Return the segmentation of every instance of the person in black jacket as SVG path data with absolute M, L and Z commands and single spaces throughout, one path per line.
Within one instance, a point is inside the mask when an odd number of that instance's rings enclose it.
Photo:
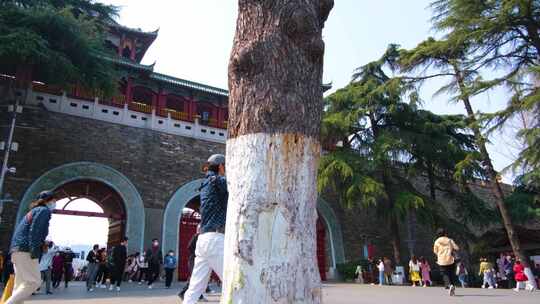
M 160 267 L 163 262 L 163 255 L 159 243 L 158 239 L 153 239 L 151 248 L 147 250 L 146 256 L 148 261 L 148 287 L 149 289 L 153 288 L 153 284 L 159 277 L 160 271 Z
M 87 281 L 86 283 L 87 291 L 93 291 L 93 287 L 94 287 L 98 269 L 99 265 L 98 254 L 99 246 L 100 245 L 96 244 L 92 247 L 94 248 L 88 254 L 86 258 L 87 263 L 88 261 L 87 276 Z
M 111 278 L 112 276 L 111 284 L 109 290 L 113 290 L 114 283 L 116 283 L 116 290 L 120 292 L 120 287 L 126 263 L 127 257 L 127 244 L 128 238 L 124 237 L 121 243 L 113 248 L 112 253 L 112 263 L 113 261 L 112 269 L 112 273 Z

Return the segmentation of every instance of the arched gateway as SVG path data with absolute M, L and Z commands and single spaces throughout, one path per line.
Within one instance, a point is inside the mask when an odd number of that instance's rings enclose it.
M 319 265 L 323 265 L 328 271 L 320 275 L 324 278 L 331 279 L 336 277 L 337 274 L 336 265 L 344 262 L 344 254 L 342 234 L 340 225 L 332 209 L 323 199 L 319 198 L 317 205 L 318 213 L 320 216 L 318 223 L 318 245 L 322 245 L 318 248 Z M 166 206 L 163 219 L 162 233 L 162 240 L 163 248 L 167 250 L 171 249 L 176 251 L 185 246 L 180 247 L 180 233 L 184 233 L 180 225 L 184 209 L 191 202 L 197 199 L 199 195 L 199 188 L 203 179 L 199 179 L 190 182 L 182 186 L 174 193 Z M 328 263 L 321 261 L 321 255 L 325 256 L 325 252 L 329 252 Z M 193 233 L 193 229 L 189 229 L 186 233 Z M 178 251 L 180 256 L 185 254 Z
M 63 165 L 47 172 L 34 181 L 26 191 L 20 204 L 17 215 L 17 223 L 25 215 L 31 202 L 38 193 L 46 189 L 54 189 L 59 198 L 68 198 L 72 200 L 80 198 L 89 198 L 100 206 L 105 211 L 101 214 L 87 214 L 83 212 L 71 212 L 63 210 L 55 210 L 56 213 L 89 216 L 97 216 L 109 218 L 109 244 L 116 244 L 124 234 L 129 238 L 128 248 L 129 252 L 142 251 L 144 236 L 144 206 L 140 195 L 128 178 L 113 168 L 101 164 L 89 162 L 77 162 Z

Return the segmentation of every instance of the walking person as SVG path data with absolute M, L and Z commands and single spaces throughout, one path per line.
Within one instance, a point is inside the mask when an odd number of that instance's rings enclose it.
M 44 191 L 39 194 L 36 199 L 31 205 L 31 209 L 22 219 L 17 226 L 14 233 L 10 249 L 11 253 L 11 258 L 14 265 L 15 275 L 15 279 L 13 293 L 4 304 L 16 304 L 23 303 L 40 286 L 41 280 L 41 275 L 38 260 L 42 253 L 46 236 L 48 235 L 49 225 L 51 217 L 52 211 L 55 207 L 56 200 L 53 191 Z
M 410 279 L 412 283 L 412 287 L 416 287 L 417 285 L 420 286 L 421 282 L 420 269 L 421 271 L 420 264 L 417 258 L 413 255 L 409 263 L 409 267 Z
M 169 251 L 167 255 L 164 260 L 164 267 L 166 274 L 166 279 L 165 284 L 166 288 L 170 288 L 173 276 L 173 274 L 177 266 L 177 260 L 174 254 L 174 251 L 170 250 Z
M 460 261 L 457 266 L 456 273 L 456 274 L 458 277 L 458 279 L 461 284 L 462 288 L 466 288 L 468 284 L 467 283 L 467 279 L 468 273 L 467 269 L 462 261 Z
M 48 246 L 44 246 L 44 251 L 42 255 L 39 263 L 41 275 L 42 282 L 45 282 L 47 296 L 52 294 L 51 290 L 52 276 L 52 261 L 55 253 L 53 249 L 53 242 L 48 242 Z
M 429 263 L 425 258 L 426 257 L 420 257 L 419 262 L 420 260 L 421 275 L 422 279 L 423 287 L 427 287 L 429 282 L 429 286 L 432 286 L 433 284 L 431 280 L 431 274 L 430 276 L 431 267 Z
M 200 195 L 201 205 L 200 209 L 201 217 L 201 230 L 197 241 L 195 253 L 196 253 L 194 268 L 190 279 L 189 286 L 183 301 L 184 304 L 195 304 L 206 288 L 212 269 L 221 280 L 223 276 L 224 242 L 224 237 L 228 196 L 227 185 L 225 177 L 225 156 L 220 154 L 214 154 L 208 160 L 206 167 L 206 177 L 202 183 L 200 188 Z
M 152 239 L 152 244 L 151 248 L 147 251 L 146 255 L 148 263 L 148 288 L 151 289 L 153 288 L 153 283 L 159 278 L 161 265 L 163 262 L 163 255 L 159 243 L 158 239 Z
M 147 280 L 148 280 L 148 262 L 146 258 L 146 253 L 144 250 L 137 259 L 137 264 L 139 271 L 138 280 L 138 284 L 140 285 Z
M 377 265 L 379 282 L 379 286 L 383 286 L 385 281 L 385 265 L 383 259 L 380 259 L 378 264 Z
M 54 254 L 53 260 L 52 263 L 52 279 L 53 287 L 54 289 L 58 288 L 62 279 L 62 277 L 64 266 L 64 261 L 63 263 L 64 258 L 61 252 L 57 250 L 56 250 Z
M 383 258 L 384 266 L 384 271 L 386 282 L 386 284 L 391 285 L 392 285 L 392 277 L 394 270 L 392 265 L 392 261 L 388 258 L 386 257 Z
M 87 263 L 88 261 L 87 268 L 87 278 L 86 285 L 87 291 L 93 291 L 94 285 L 95 287 L 96 278 L 99 266 L 99 258 L 98 254 L 99 246 L 98 244 L 95 244 L 92 249 L 88 254 L 86 258 Z
M 112 251 L 112 260 L 111 283 L 109 289 L 111 292 L 116 284 L 116 291 L 119 293 L 126 264 L 127 258 L 127 246 L 128 238 L 124 237 L 119 245 L 115 246 Z
M 455 260 L 454 255 L 459 249 L 455 242 L 449 237 L 445 229 L 440 228 L 437 232 L 438 238 L 435 240 L 433 250 L 437 258 L 437 263 L 439 266 L 446 287 L 449 291 L 449 296 L 455 296 L 455 286 L 456 282 L 455 267 Z
M 520 259 L 516 260 L 514 265 L 513 270 L 515 274 L 516 288 L 513 289 L 514 291 L 519 292 L 521 288 L 529 291 L 534 292 L 536 288 L 529 282 L 529 278 L 527 276 L 524 272 L 524 266 L 522 265 Z
M 483 277 L 483 282 L 481 288 L 486 288 L 487 285 L 489 289 L 491 289 L 495 288 L 494 271 L 493 266 L 486 258 L 482 257 L 480 260 L 480 266 L 478 275 Z
M 68 288 L 69 282 L 72 280 L 74 271 L 73 266 L 74 253 L 73 253 L 69 247 L 67 247 L 63 253 L 64 259 L 63 258 L 64 264 L 64 282 L 65 288 Z

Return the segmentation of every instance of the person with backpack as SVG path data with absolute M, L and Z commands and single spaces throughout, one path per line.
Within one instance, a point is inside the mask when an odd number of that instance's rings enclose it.
M 55 194 L 51 191 L 43 191 L 37 196 L 35 201 L 31 203 L 31 209 L 21 220 L 18 224 L 15 230 L 10 248 L 12 261 L 14 265 L 15 273 L 15 283 L 12 295 L 7 300 L 4 304 L 14 304 L 23 303 L 41 285 L 41 274 L 39 264 L 39 259 L 42 254 L 49 228 L 52 211 L 55 207 L 56 201 Z

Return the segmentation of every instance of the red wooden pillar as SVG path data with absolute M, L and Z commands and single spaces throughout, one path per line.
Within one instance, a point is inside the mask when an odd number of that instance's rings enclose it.
M 125 99 L 125 103 L 129 104 L 132 100 L 132 91 L 133 87 L 132 80 L 129 76 L 127 82 L 126 86 Z
M 195 116 L 197 113 L 197 105 L 194 98 L 191 98 L 190 101 L 190 110 L 189 119 L 194 122 Z
M 220 107 L 219 109 L 218 107 L 218 112 L 217 127 L 222 128 L 223 128 L 224 116 L 224 109 Z
M 218 121 L 219 109 L 217 106 L 212 106 L 212 110 L 211 117 L 212 121 L 215 121 L 215 123 L 210 125 L 214 127 L 218 127 L 219 125 Z
M 159 115 L 161 115 L 162 111 L 166 106 L 166 97 L 167 97 L 163 92 L 161 88 L 159 91 L 157 105 L 156 113 Z

